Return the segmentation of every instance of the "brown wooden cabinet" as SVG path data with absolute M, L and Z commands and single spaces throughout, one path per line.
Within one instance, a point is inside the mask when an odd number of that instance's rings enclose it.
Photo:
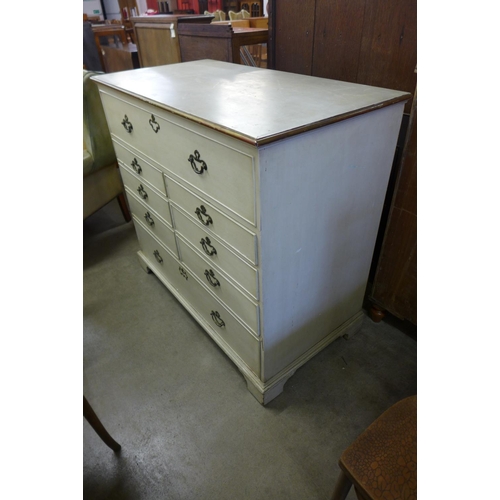
M 379 259 L 376 264 L 375 276 L 371 287 L 368 291 L 368 297 L 374 305 L 371 311 L 372 319 L 377 320 L 387 311 L 400 319 L 406 320 L 415 325 L 417 324 L 417 96 L 415 92 L 401 164 L 396 182 L 393 199 L 385 232 Z
M 156 15 L 154 16 L 139 16 L 131 19 L 134 29 L 134 33 L 141 67 L 149 67 L 177 63 L 181 62 L 178 33 L 178 24 L 194 22 L 201 24 L 209 24 L 214 16 L 184 15 Z

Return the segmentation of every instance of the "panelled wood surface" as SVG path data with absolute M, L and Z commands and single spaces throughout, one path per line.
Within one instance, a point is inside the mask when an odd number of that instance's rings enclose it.
M 273 69 L 406 91 L 413 93 L 416 85 L 416 76 L 414 72 L 417 63 L 416 30 L 416 0 L 316 0 L 270 0 L 272 35 L 270 39 L 270 59 Z M 410 112 L 412 102 L 408 102 L 404 112 Z
M 312 75 L 312 70 L 315 12 L 315 1 L 287 0 L 277 2 L 273 0 L 272 11 L 276 22 L 275 26 L 273 51 L 275 52 L 275 69 L 301 74 Z
M 380 257 L 371 293 L 371 300 L 380 306 L 401 319 L 406 319 L 416 326 L 417 322 L 417 146 L 417 97 L 415 93 L 407 136 L 407 142 L 404 149 L 400 172 L 396 184 L 395 193 L 384 238 Z

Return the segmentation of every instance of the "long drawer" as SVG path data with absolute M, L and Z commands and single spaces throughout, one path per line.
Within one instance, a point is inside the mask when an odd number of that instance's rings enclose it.
M 179 233 L 195 248 L 206 257 L 217 270 L 225 274 L 231 280 L 247 291 L 254 299 L 258 299 L 258 276 L 256 268 L 248 264 L 232 251 L 228 248 L 218 239 L 193 221 L 171 201 L 172 213 L 176 230 Z
M 170 121 L 167 112 L 132 98 L 128 101 L 115 97 L 101 90 L 101 97 L 112 136 L 116 137 L 149 157 L 168 172 L 174 174 L 188 183 L 190 187 L 201 192 L 209 199 L 254 225 L 256 224 L 255 192 L 255 163 L 254 156 L 228 145 L 228 140 L 224 135 L 214 131 L 208 131 L 210 138 L 191 129 L 188 121 L 176 118 L 183 126 Z
M 166 191 L 163 179 L 163 173 L 144 159 L 143 157 L 122 145 L 116 141 L 113 141 L 114 147 L 118 160 L 121 162 L 134 172 L 138 177 L 145 180 L 160 192 L 166 196 Z
M 129 170 L 119 163 L 121 176 L 127 192 L 132 193 L 138 198 L 140 198 L 145 205 L 153 210 L 171 226 L 173 225 L 168 201 L 164 196 L 154 190 L 148 183 L 134 175 Z
M 179 235 L 177 235 L 177 240 L 181 257 L 182 263 L 209 289 L 237 316 L 249 327 L 256 336 L 259 336 L 259 307 L 247 297 L 237 288 L 222 274 L 212 269 L 211 263 L 206 259 L 202 257 Z
M 228 310 L 225 306 L 208 292 L 204 288 L 188 270 L 186 276 L 187 279 L 182 281 L 178 290 L 181 295 L 196 311 L 201 316 L 205 322 L 210 334 L 216 338 L 222 339 L 258 377 L 260 374 L 260 343 Z
M 213 233 L 221 239 L 233 249 L 247 259 L 253 264 L 257 264 L 257 239 L 256 235 L 225 215 L 219 210 L 209 203 L 181 185 L 172 178 L 165 176 L 169 198 L 188 213 L 195 222 L 202 225 L 209 233 Z

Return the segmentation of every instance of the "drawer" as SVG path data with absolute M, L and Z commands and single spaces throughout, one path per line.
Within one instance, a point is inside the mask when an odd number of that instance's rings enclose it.
M 234 148 L 237 141 L 210 129 L 202 127 L 196 128 L 187 120 L 175 116 L 175 124 L 171 119 L 169 113 L 146 103 L 127 97 L 131 101 L 123 100 L 101 90 L 101 96 L 109 127 L 113 136 L 130 145 L 141 153 L 159 164 L 162 168 L 184 180 L 192 189 L 200 191 L 205 198 L 211 200 L 255 226 L 256 222 L 255 194 L 256 190 L 254 154 L 249 154 Z
M 182 296 L 204 320 L 209 334 L 224 341 L 258 377 L 260 374 L 260 342 L 227 310 L 225 306 L 209 293 L 203 287 L 187 269 L 186 280 L 183 280 L 178 291 Z
M 133 215 L 134 225 L 138 238 L 141 250 L 145 256 L 151 263 L 151 268 L 155 273 L 163 276 L 166 280 L 170 282 L 175 289 L 179 289 L 179 283 L 181 280 L 179 276 L 179 263 L 161 243 L 153 237 L 137 218 Z
M 199 256 L 181 236 L 177 235 L 177 240 L 182 261 L 190 271 L 242 321 L 250 328 L 255 335 L 259 336 L 259 310 L 258 305 L 254 303 L 238 289 L 222 274 L 212 269 L 211 263 L 206 259 Z
M 163 173 L 145 160 L 139 155 L 124 147 L 116 141 L 113 141 L 116 154 L 119 161 L 120 161 L 130 169 L 133 170 L 138 177 L 145 180 L 166 196 L 166 191 L 163 179 Z
M 157 192 L 148 184 L 133 174 L 127 169 L 120 164 L 119 165 L 121 174 L 127 193 L 135 196 L 142 201 L 145 206 L 151 209 L 166 222 L 172 227 L 172 221 L 169 204 L 166 198 Z
M 197 224 L 201 224 L 207 231 L 216 235 L 234 250 L 250 261 L 253 264 L 257 264 L 257 240 L 256 235 L 234 221 L 206 201 L 196 195 L 166 175 L 166 180 L 169 199 L 186 211 Z
M 258 280 L 257 269 L 248 264 L 223 244 L 221 241 L 194 222 L 173 204 L 171 205 L 175 229 L 214 266 L 214 270 L 224 273 L 231 280 L 247 291 L 254 299 L 258 299 Z
M 176 242 L 173 230 L 158 217 L 155 212 L 138 200 L 134 195 L 127 191 L 127 196 L 132 214 L 153 234 L 178 257 Z

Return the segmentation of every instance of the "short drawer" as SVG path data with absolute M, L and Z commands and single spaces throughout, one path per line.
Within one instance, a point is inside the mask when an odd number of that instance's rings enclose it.
M 202 225 L 209 233 L 213 233 L 221 239 L 234 250 L 250 261 L 253 264 L 257 264 L 257 239 L 256 235 L 234 221 L 210 204 L 168 176 L 165 176 L 166 180 L 169 199 L 187 212 L 196 223 Z
M 219 271 L 224 273 L 231 280 L 247 291 L 253 298 L 258 299 L 258 277 L 256 268 L 248 264 L 232 251 L 224 245 L 221 241 L 198 225 L 172 204 L 171 204 L 175 230 L 179 233 Z
M 161 218 L 157 217 L 156 213 L 137 199 L 134 195 L 127 191 L 127 196 L 132 214 L 152 233 L 178 257 L 178 253 L 174 233 L 170 227 L 166 224 L 165 224 Z
M 179 280 L 179 263 L 161 243 L 157 241 L 155 237 L 151 235 L 138 219 L 134 216 L 134 225 L 142 252 L 151 263 L 152 270 L 156 273 L 161 275 L 177 289 Z
M 161 171 L 154 167 L 139 155 L 118 143 L 117 141 L 113 141 L 116 154 L 119 161 L 120 161 L 130 169 L 140 178 L 145 180 L 166 196 L 166 191 L 163 179 L 163 174 Z
M 259 336 L 259 307 L 247 297 L 227 279 L 224 275 L 213 269 L 208 259 L 203 258 L 193 250 L 190 246 L 181 236 L 177 235 L 177 240 L 182 261 L 193 274 L 237 316 L 249 327 L 256 336 Z
M 164 169 L 184 180 L 193 189 L 198 190 L 209 199 L 254 225 L 256 224 L 255 179 L 255 160 L 256 150 L 251 154 L 240 150 L 234 145 L 239 141 L 231 140 L 223 134 L 204 127 L 193 127 L 190 121 L 177 117 L 173 122 L 168 112 L 127 96 L 125 100 L 101 91 L 101 97 L 112 136 L 128 144 L 158 164 Z
M 120 164 L 119 163 L 121 175 L 127 192 L 132 194 L 142 201 L 144 205 L 150 208 L 154 211 L 170 225 L 172 226 L 172 220 L 168 201 L 165 197 L 157 192 L 148 184 L 133 174 Z
M 258 376 L 260 375 L 260 342 L 228 311 L 224 305 L 203 288 L 201 284 L 187 270 L 186 279 L 182 282 L 178 291 L 181 295 L 201 317 L 205 322 L 208 333 L 216 339 L 220 339 L 235 353 L 239 356 L 244 363 Z

